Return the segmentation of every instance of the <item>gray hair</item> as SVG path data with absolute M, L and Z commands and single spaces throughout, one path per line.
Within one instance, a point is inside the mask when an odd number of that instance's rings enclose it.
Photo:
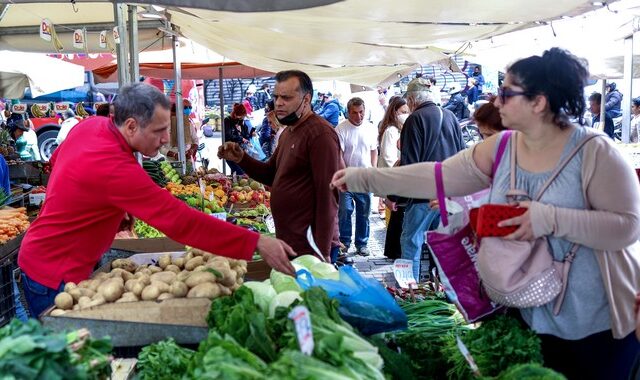
M 153 86 L 139 82 L 125 85 L 121 87 L 113 104 L 115 109 L 114 116 L 114 121 L 117 126 L 122 126 L 128 118 L 133 118 L 140 124 L 141 128 L 145 128 L 151 121 L 158 105 L 167 110 L 170 109 L 170 103 L 168 99 L 160 90 Z
M 415 105 L 420 105 L 429 101 L 436 103 L 435 95 L 433 91 L 429 90 L 430 91 L 411 91 L 406 93 L 406 101 L 412 100 Z

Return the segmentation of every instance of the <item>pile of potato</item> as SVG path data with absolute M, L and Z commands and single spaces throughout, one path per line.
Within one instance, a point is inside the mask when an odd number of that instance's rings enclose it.
M 220 296 L 229 295 L 243 284 L 243 278 L 247 271 L 247 262 L 214 255 L 197 249 L 190 249 L 183 257 L 173 258 L 169 254 L 161 256 L 156 265 L 139 265 L 128 259 L 117 259 L 112 262 L 112 270 L 108 273 L 98 273 L 91 279 L 82 281 L 77 284 L 70 282 L 65 285 L 64 290 L 55 297 L 56 308 L 51 312 L 50 316 L 59 316 L 70 310 L 79 310 L 112 302 L 161 301 L 172 298 L 206 298 L 213 299 Z

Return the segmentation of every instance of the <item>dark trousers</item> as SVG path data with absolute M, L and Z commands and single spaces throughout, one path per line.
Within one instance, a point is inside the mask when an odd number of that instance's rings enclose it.
M 627 380 L 640 350 L 640 345 L 633 332 L 623 339 L 614 339 L 610 330 L 591 335 L 579 340 L 565 340 L 554 336 L 541 334 L 543 358 L 545 366 L 553 369 L 565 375 L 569 380 L 576 379 L 585 380 L 590 379 Z
M 396 211 L 391 211 L 385 239 L 384 254 L 387 257 L 391 259 L 397 259 L 401 258 L 401 248 L 400 239 L 405 210 L 405 206 L 399 206 Z
M 25 311 L 28 311 L 29 316 L 36 319 L 41 313 L 54 304 L 54 300 L 57 294 L 63 291 L 65 284 L 61 284 L 58 289 L 49 288 L 28 277 L 23 271 L 20 276 L 20 284 L 14 284 L 14 292 L 18 291 L 17 287 L 21 287 L 24 295 L 24 301 L 26 301 L 26 306 L 22 301 L 21 297 L 19 297 L 19 293 L 14 294 L 14 299 L 16 304 L 17 316 L 23 320 L 26 315 Z

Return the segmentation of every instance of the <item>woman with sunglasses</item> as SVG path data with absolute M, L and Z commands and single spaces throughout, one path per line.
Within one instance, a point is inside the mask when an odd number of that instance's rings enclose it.
M 640 251 L 634 251 L 640 232 L 640 187 L 634 171 L 615 147 L 603 134 L 570 122 L 571 118 L 582 119 L 586 106 L 583 94 L 588 72 L 582 61 L 564 50 L 553 48 L 540 55 L 516 61 L 508 70 L 496 102 L 504 126 L 514 131 L 510 137 L 503 157 L 508 158 L 515 143 L 516 159 L 516 187 L 534 195 L 562 160 L 589 134 L 599 134 L 583 146 L 546 191 L 540 201 L 522 201 L 518 204 L 529 209 L 523 215 L 500 222 L 499 226 L 518 226 L 517 230 L 503 238 L 529 241 L 547 235 L 554 260 L 561 261 L 574 242 L 579 248 L 568 276 L 566 294 L 559 315 L 553 312 L 554 301 L 539 307 L 520 309 L 520 314 L 529 327 L 541 336 L 544 365 L 563 373 L 570 379 L 627 379 L 640 346 L 633 334 L 635 320 L 633 310 L 635 294 L 640 286 L 639 267 Z M 508 204 L 506 194 L 510 187 L 510 159 L 502 159 L 492 179 L 492 169 L 498 144 L 504 133 L 500 133 L 491 137 L 443 162 L 444 189 L 447 196 L 460 196 L 476 192 L 491 186 L 490 203 Z M 343 190 L 384 194 L 390 193 L 417 198 L 435 198 L 434 163 L 420 163 L 414 165 L 381 169 L 349 169 L 337 171 L 331 185 Z

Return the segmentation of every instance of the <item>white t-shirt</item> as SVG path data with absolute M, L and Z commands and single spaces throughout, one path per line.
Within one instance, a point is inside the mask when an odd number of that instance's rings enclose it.
M 365 121 L 359 126 L 355 126 L 347 119 L 341 123 L 336 127 L 344 160 L 347 167 L 371 167 L 371 151 L 377 150 L 377 132 L 375 127 L 370 123 Z
M 389 125 L 383 134 L 382 139 L 380 146 L 380 153 L 378 161 L 378 168 L 392 167 L 397 161 L 400 157 L 400 152 L 397 146 L 398 141 L 400 137 L 400 133 L 399 129 L 395 126 Z
M 56 139 L 56 143 L 59 145 L 65 140 L 67 136 L 70 131 L 75 125 L 79 123 L 78 119 L 74 117 L 67 119 L 62 122 L 61 127 Z

